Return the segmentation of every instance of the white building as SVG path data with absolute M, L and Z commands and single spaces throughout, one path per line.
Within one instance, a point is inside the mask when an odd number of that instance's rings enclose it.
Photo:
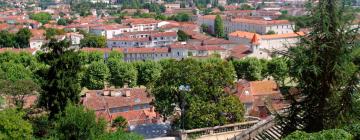
M 303 36 L 304 34 L 303 32 L 293 33 L 282 34 L 264 35 L 260 35 L 255 33 L 239 31 L 235 31 L 237 32 L 230 33 L 229 36 L 229 40 L 243 44 L 250 47 L 251 52 L 252 52 L 249 56 L 260 58 L 270 59 L 273 52 L 276 51 L 286 51 L 288 48 L 293 46 L 300 41 L 300 36 Z
M 107 46 L 110 48 L 119 48 L 138 47 L 146 47 L 144 48 L 151 47 L 160 47 L 169 45 L 177 41 L 177 33 L 175 32 L 164 32 L 146 31 L 142 31 L 144 32 L 140 32 L 124 33 L 123 35 L 109 39 L 107 41 Z
M 282 34 L 293 33 L 294 28 L 295 30 L 295 25 L 287 20 L 274 20 L 254 19 L 250 19 L 239 18 L 235 19 L 231 19 L 229 22 L 225 22 L 225 31 L 229 33 L 237 31 L 255 32 L 262 35 L 267 33 L 271 31 L 275 32 L 275 34 Z
M 222 19 L 224 23 L 224 28 L 226 33 L 232 33 L 230 32 L 240 31 L 255 32 L 259 34 L 265 34 L 269 32 L 269 31 L 273 31 L 277 34 L 281 34 L 292 33 L 295 28 L 295 24 L 286 20 L 281 20 L 261 19 L 255 19 L 239 18 L 231 19 L 227 17 L 223 16 L 222 15 Z M 199 17 L 196 23 L 200 26 L 203 24 L 208 26 L 211 32 L 215 31 L 214 30 L 214 22 L 216 15 L 204 15 L 206 16 Z

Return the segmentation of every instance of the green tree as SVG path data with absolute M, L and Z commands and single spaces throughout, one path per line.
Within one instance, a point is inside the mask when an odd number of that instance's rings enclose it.
M 32 139 L 32 127 L 30 123 L 23 119 L 25 113 L 17 111 L 16 109 L 7 109 L 0 111 L 0 139 L 28 139 L 26 140 Z
M 136 85 L 137 79 L 137 71 L 136 69 L 131 63 L 127 63 L 117 59 L 108 59 L 107 65 L 108 65 L 110 72 L 110 83 L 115 86 L 121 87 L 127 84 L 131 87 Z
M 244 4 L 240 6 L 239 10 L 255 10 L 253 7 L 247 4 Z
M 267 71 L 266 71 L 264 61 L 261 60 L 256 58 L 245 58 L 245 59 L 233 61 L 233 64 L 236 71 L 237 77 L 239 79 L 245 79 L 249 81 L 252 81 L 261 80 L 265 77 L 262 76 L 266 75 Z
M 11 81 L 0 81 L 1 86 L 0 87 L 0 95 L 6 95 L 12 97 L 11 100 L 12 100 L 11 103 L 15 105 L 19 108 L 22 109 L 24 106 L 25 101 L 25 97 L 30 95 L 34 95 L 38 92 L 40 91 L 40 87 L 35 83 L 31 80 L 18 80 L 13 82 Z
M 66 26 L 68 24 L 66 19 L 62 18 L 60 18 L 59 20 L 58 18 L 57 24 L 60 25 Z
M 12 81 L 16 81 L 22 79 L 26 80 L 30 80 L 32 76 L 32 74 L 30 70 L 26 68 L 22 65 L 17 63 L 7 62 L 5 62 L 1 64 L 0 67 L 4 73 L 3 77 L 7 80 Z
M 32 35 L 31 31 L 27 28 L 23 28 L 21 29 L 16 33 L 15 38 L 16 43 L 18 48 L 28 48 L 29 46 L 29 40 Z
M 224 28 L 223 21 L 221 17 L 219 16 L 221 15 L 216 15 L 216 17 L 214 23 L 214 35 L 217 37 L 221 38 L 225 37 Z
M 121 116 L 120 116 L 116 118 L 115 118 L 112 123 L 112 126 L 118 128 L 118 130 L 125 130 L 128 126 L 127 120 Z
M 74 140 L 79 139 L 77 140 L 83 139 L 81 140 L 95 139 L 105 133 L 106 122 L 102 119 L 96 120 L 96 116 L 94 111 L 88 110 L 81 106 L 77 106 L 70 103 L 66 107 L 64 111 L 57 115 L 57 119 L 55 127 L 57 137 L 61 139 L 72 139 Z
M 44 12 L 39 12 L 41 13 L 31 14 L 30 15 L 30 19 L 36 20 L 37 21 L 43 24 L 45 24 L 49 22 L 52 18 L 51 14 Z
M 269 68 L 267 69 L 269 74 L 270 75 L 278 82 L 282 85 L 286 84 L 285 83 L 285 80 L 288 76 L 289 67 L 288 66 L 286 59 L 278 57 L 276 57 L 269 61 L 267 67 Z
M 86 70 L 83 76 L 82 81 L 82 86 L 89 88 L 87 89 L 95 90 L 99 90 L 104 89 L 105 84 L 107 81 L 109 77 L 109 70 L 107 66 L 104 62 L 98 62 L 94 61 L 96 62 L 92 62 Z
M 349 115 L 355 112 L 354 107 L 354 103 L 352 99 L 358 92 L 357 86 L 359 79 L 359 66 L 358 59 L 351 54 L 354 52 L 359 52 L 359 44 L 353 40 L 358 36 L 358 30 L 350 28 L 353 17 L 353 13 L 347 13 L 347 8 L 343 5 L 343 1 L 335 0 L 321 0 L 311 12 L 312 24 L 312 30 L 308 36 L 304 37 L 298 47 L 291 48 L 287 55 L 290 61 L 290 75 L 297 84 L 296 88 L 301 92 L 295 95 L 302 98 L 298 100 L 292 93 L 288 96 L 291 101 L 291 107 L 283 118 L 287 123 L 284 133 L 289 133 L 297 129 L 297 126 L 302 125 L 305 132 L 317 132 L 326 129 L 331 129 L 339 127 L 341 125 L 346 125 L 350 123 L 353 116 Z
M 124 57 L 123 53 L 122 53 L 115 51 L 111 51 L 109 54 L 108 58 L 106 59 L 112 59 L 123 60 L 124 58 Z
M 178 37 L 178 41 L 186 41 L 190 39 L 190 36 L 185 33 L 184 31 L 180 30 L 177 32 Z
M 137 62 L 135 66 L 136 66 L 137 72 L 138 73 L 137 78 L 137 84 L 140 85 L 149 86 L 153 84 L 159 77 L 160 79 L 161 69 L 161 65 L 156 62 L 152 61 L 145 61 L 143 62 Z
M 58 42 L 56 40 L 52 40 L 48 43 L 44 47 L 50 51 L 40 55 L 40 60 L 49 66 L 48 70 L 40 75 L 46 83 L 42 85 L 43 92 L 41 93 L 39 101 L 40 105 L 44 107 L 50 111 L 50 119 L 54 118 L 54 115 L 64 110 L 68 103 L 78 103 L 79 101 L 80 86 L 79 79 L 79 72 L 81 68 L 81 63 L 79 57 L 78 59 L 79 54 L 73 50 L 69 48 L 71 43 L 65 40 Z
M 266 31 L 266 35 L 269 35 L 276 34 L 275 31 L 271 30 L 270 29 L 267 33 Z
M 314 133 L 308 133 L 300 131 L 296 131 L 292 133 L 282 140 L 352 140 L 353 138 L 353 136 L 349 133 L 341 129 L 331 129 L 329 130 L 324 130 L 320 132 Z
M 218 9 L 221 11 L 225 11 L 225 10 L 224 6 L 220 5 L 219 4 Z
M 85 37 L 85 38 L 80 41 L 80 46 L 83 47 L 88 47 L 101 48 L 105 48 L 106 46 L 106 38 L 104 36 L 88 35 L 86 36 Z
M 48 39 L 50 39 L 57 35 L 64 35 L 65 33 L 65 31 L 61 29 L 49 28 L 48 28 L 44 31 L 47 31 L 45 33 L 45 37 Z
M 190 129 L 204 127 L 209 127 L 242 121 L 244 110 L 243 106 L 237 98 L 224 92 L 224 87 L 232 86 L 235 78 L 235 71 L 231 64 L 231 63 L 217 59 L 215 59 L 204 61 L 198 61 L 190 59 L 180 61 L 170 60 L 162 62 L 163 68 L 160 78 L 155 83 L 154 87 L 151 91 L 155 98 L 154 105 L 157 111 L 166 118 L 173 115 L 177 108 L 181 108 L 180 116 L 175 117 L 174 127 L 184 129 Z
M 8 32 L 8 31 L 2 30 L 4 31 L 0 31 L 0 48 L 13 47 L 15 47 L 16 42 L 15 41 L 15 35 Z

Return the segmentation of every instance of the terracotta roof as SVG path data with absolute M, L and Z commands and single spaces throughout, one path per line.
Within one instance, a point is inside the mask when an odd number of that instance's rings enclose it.
M 91 27 L 90 26 L 91 29 L 102 30 L 116 30 L 124 28 L 131 28 L 128 26 L 126 26 L 118 24 L 112 24 L 108 25 L 99 25 Z
M 9 28 L 9 25 L 5 23 L 1 23 L 3 24 L 0 24 L 0 30 L 5 30 Z
M 160 21 L 150 18 L 138 18 L 134 19 L 136 18 L 130 18 L 132 19 L 127 19 L 123 21 L 123 23 L 136 24 L 155 24 L 160 22 Z
M 117 96 L 106 96 L 102 95 L 102 94 L 107 91 L 99 90 L 92 90 L 87 92 L 85 98 L 84 96 L 83 105 L 86 107 L 91 109 L 98 110 L 109 108 L 122 107 L 131 106 L 141 104 L 150 103 L 153 99 L 154 98 L 148 96 L 148 93 L 146 93 L 145 88 L 127 88 L 125 89 L 119 89 L 111 90 L 110 94 L 119 95 Z M 130 96 L 126 97 L 125 95 L 128 90 L 130 92 Z
M 229 36 L 236 37 L 245 38 L 250 40 L 254 39 L 254 35 L 255 37 L 255 39 L 259 40 L 263 39 L 264 40 L 272 39 L 289 38 L 293 38 L 301 36 L 303 36 L 306 34 L 303 32 L 292 33 L 280 34 L 264 35 L 260 35 L 255 33 L 242 31 L 237 31 L 230 33 Z
M 219 46 L 191 46 L 187 49 L 193 50 L 204 51 L 224 51 L 227 50 Z
M 232 47 L 230 51 L 231 51 L 231 52 L 230 56 L 237 59 L 240 59 L 246 56 L 250 53 L 250 48 L 244 45 L 240 45 L 238 46 Z
M 276 82 L 271 80 L 265 80 L 263 81 L 251 81 L 250 84 L 250 88 L 252 95 L 256 96 L 260 96 L 267 95 L 276 94 L 280 93 L 279 88 Z
M 286 38 L 292 38 L 306 35 L 302 32 L 298 32 L 296 33 L 292 33 L 280 34 L 264 35 L 261 36 L 262 39 L 271 39 Z
M 32 29 L 30 30 L 32 34 L 32 36 L 36 37 L 37 36 L 43 36 L 45 32 L 45 30 L 41 29 Z

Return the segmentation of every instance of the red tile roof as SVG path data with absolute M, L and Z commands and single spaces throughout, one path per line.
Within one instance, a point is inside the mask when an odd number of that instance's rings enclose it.
M 95 51 L 100 52 L 106 53 L 111 52 L 111 49 L 109 48 L 90 48 L 84 47 L 83 49 L 82 47 L 80 51 L 89 52 L 97 52 Z

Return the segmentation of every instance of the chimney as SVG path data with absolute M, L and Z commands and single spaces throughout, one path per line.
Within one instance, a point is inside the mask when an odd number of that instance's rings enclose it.
M 106 89 L 103 91 L 103 95 L 105 96 L 109 96 L 111 93 L 111 91 Z
M 129 89 L 126 89 L 125 91 L 125 95 L 126 97 L 130 97 L 131 95 L 131 93 Z
M 124 88 L 128 88 L 128 83 L 125 83 L 123 87 Z

